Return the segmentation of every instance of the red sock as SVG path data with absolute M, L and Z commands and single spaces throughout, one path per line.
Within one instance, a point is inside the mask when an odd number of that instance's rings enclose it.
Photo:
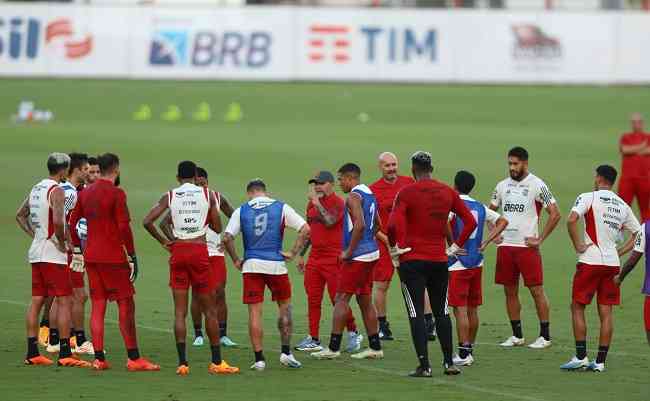
M 127 350 L 137 349 L 136 329 L 135 322 L 135 306 L 133 297 L 117 300 L 119 316 L 119 327 Z
M 96 351 L 104 351 L 104 322 L 107 303 L 107 300 L 97 300 L 93 299 L 91 302 L 91 321 L 90 323 L 93 346 Z

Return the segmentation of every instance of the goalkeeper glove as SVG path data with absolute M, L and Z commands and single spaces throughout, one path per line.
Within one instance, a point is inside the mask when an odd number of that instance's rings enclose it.
M 130 276 L 129 278 L 132 283 L 136 281 L 138 274 L 138 263 L 137 258 L 135 254 L 127 256 L 128 262 L 130 270 Z
M 84 271 L 84 257 L 80 247 L 74 247 L 73 251 L 72 260 L 70 266 L 72 270 L 73 271 L 81 273 L 85 272 Z

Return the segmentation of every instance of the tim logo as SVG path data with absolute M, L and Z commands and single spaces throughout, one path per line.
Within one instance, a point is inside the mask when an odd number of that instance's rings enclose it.
M 188 32 L 184 30 L 165 30 L 155 32 L 152 40 L 150 54 L 150 65 L 183 65 L 187 64 L 187 54 Z
M 5 56 L 13 60 L 37 58 L 42 45 L 53 48 L 62 48 L 64 57 L 73 60 L 82 58 L 91 53 L 93 46 L 93 37 L 89 34 L 81 34 L 75 30 L 71 20 L 64 18 L 59 18 L 46 24 L 44 30 L 42 21 L 36 18 L 22 18 L 18 17 L 5 19 L 0 17 L 0 57 Z
M 314 63 L 319 63 L 328 60 L 338 63 L 347 63 L 350 59 L 348 51 L 350 44 L 349 38 L 350 30 L 349 26 L 337 25 L 325 25 L 315 24 L 309 27 L 310 38 L 309 39 L 309 60 Z
M 562 47 L 559 40 L 544 33 L 539 26 L 530 24 L 512 25 L 512 31 L 515 37 L 515 42 L 513 50 L 513 56 L 515 59 L 530 60 L 552 60 L 562 58 Z

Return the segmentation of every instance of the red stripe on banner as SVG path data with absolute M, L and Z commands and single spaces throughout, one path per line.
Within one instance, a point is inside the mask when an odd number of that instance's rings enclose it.
M 316 40 L 311 40 L 309 41 L 309 45 L 312 47 L 323 47 L 324 45 L 324 41 L 322 40 L 318 39 Z
M 58 36 L 69 36 L 73 34 L 72 27 L 69 20 L 65 19 L 58 19 L 49 24 L 48 25 L 46 31 L 46 43 L 48 43 L 54 38 Z
M 331 34 L 344 34 L 349 32 L 349 28 L 347 26 L 329 25 L 313 25 L 309 28 L 312 33 Z
M 93 44 L 92 37 L 87 37 L 84 41 L 80 42 L 69 42 L 65 44 L 66 52 L 66 56 L 70 58 L 79 58 L 84 56 L 90 53 L 92 49 Z
M 319 53 L 311 53 L 313 54 L 309 54 L 309 59 L 314 62 L 319 62 L 323 60 L 324 56 L 323 54 Z
M 335 61 L 338 63 L 345 63 L 349 61 L 349 56 L 346 54 L 336 54 L 335 57 Z
M 335 42 L 335 46 L 338 48 L 348 47 L 350 45 L 349 41 L 345 40 L 336 40 Z

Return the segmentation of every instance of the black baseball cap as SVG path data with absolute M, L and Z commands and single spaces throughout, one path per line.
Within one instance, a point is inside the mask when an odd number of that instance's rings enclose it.
M 333 183 L 334 181 L 334 177 L 332 173 L 328 171 L 320 171 L 312 178 L 308 181 L 309 184 L 318 183 L 323 183 L 328 182 Z

